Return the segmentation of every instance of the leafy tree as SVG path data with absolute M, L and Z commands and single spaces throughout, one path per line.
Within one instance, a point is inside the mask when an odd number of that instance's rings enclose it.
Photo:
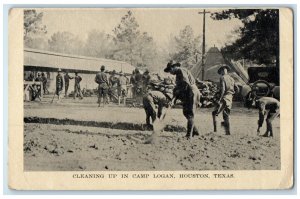
M 106 58 L 112 58 L 113 54 L 114 49 L 115 51 L 115 46 L 113 40 L 111 36 L 103 32 L 100 32 L 96 30 L 92 30 L 92 31 L 88 33 L 88 37 L 85 43 L 84 50 L 84 55 L 93 57 Z
M 264 64 L 268 65 L 276 62 L 276 66 L 279 67 L 279 9 L 230 9 L 219 12 L 212 13 L 212 18 L 216 20 L 224 20 L 234 18 L 240 19 L 243 22 L 244 26 L 238 29 L 239 38 L 231 44 L 225 46 L 222 50 L 226 57 L 237 60 L 242 59 L 250 60 L 255 62 L 259 64 Z
M 35 37 L 31 38 L 32 37 L 28 38 L 27 38 L 25 43 L 25 47 L 37 49 L 44 50 L 48 50 L 48 45 L 47 40 L 43 37 Z
M 174 49 L 172 53 L 171 51 L 170 58 L 173 60 L 177 62 L 181 62 L 181 63 L 183 67 L 191 68 L 200 60 L 201 52 L 200 54 L 201 47 L 200 36 L 196 37 L 194 36 L 194 32 L 192 28 L 189 26 L 185 26 L 185 28 L 181 30 L 180 29 L 179 35 L 171 39 L 171 42 L 173 46 L 172 48 Z
M 48 41 L 49 46 L 49 50 L 54 52 L 65 53 L 80 55 L 84 54 L 82 53 L 84 44 L 79 38 L 74 36 L 72 33 L 66 32 L 56 32 L 58 33 L 54 33 Z
M 122 18 L 120 24 L 113 30 L 114 36 L 114 41 L 116 45 L 118 48 L 115 53 L 114 57 L 119 60 L 127 61 L 131 63 L 132 64 L 134 64 L 135 58 L 134 59 L 134 54 L 136 50 L 136 45 L 139 35 L 140 37 L 140 32 L 138 29 L 139 26 L 136 20 L 136 19 L 131 11 L 128 11 L 126 15 Z
M 152 38 L 148 33 L 144 32 L 142 33 L 140 32 L 138 23 L 132 12 L 128 11 L 126 15 L 122 17 L 121 21 L 113 31 L 114 35 L 113 34 L 113 39 L 115 43 L 116 48 L 113 55 L 113 58 L 119 60 L 126 61 L 136 66 L 141 68 L 150 67 L 154 64 L 157 53 L 155 43 Z
M 27 47 L 31 47 L 36 46 L 38 45 L 38 41 L 41 41 L 41 38 L 35 39 L 35 37 L 39 37 L 42 35 L 46 34 L 47 32 L 46 26 L 42 24 L 43 13 L 42 12 L 38 13 L 36 10 L 32 9 L 30 10 L 24 10 L 24 35 L 24 45 Z

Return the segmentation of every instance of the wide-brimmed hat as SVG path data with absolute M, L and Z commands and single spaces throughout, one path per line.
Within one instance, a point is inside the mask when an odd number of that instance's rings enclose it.
M 58 71 L 59 72 L 63 71 L 59 68 Z
M 170 72 L 171 69 L 175 67 L 180 67 L 181 65 L 182 64 L 178 63 L 173 64 L 173 62 L 169 62 L 167 65 L 167 66 L 164 70 L 164 72 Z
M 219 73 L 217 74 L 221 74 L 221 70 L 222 71 L 225 69 L 227 69 L 227 71 L 230 71 L 230 67 L 227 65 L 221 65 L 217 72 Z
M 105 66 L 103 64 L 100 69 L 101 70 L 105 70 Z

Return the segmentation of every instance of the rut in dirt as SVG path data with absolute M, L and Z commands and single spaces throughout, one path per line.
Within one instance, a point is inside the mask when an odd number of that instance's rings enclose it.
M 148 131 L 152 131 L 153 129 L 154 128 L 148 126 L 145 124 L 137 123 L 117 122 L 109 122 L 89 121 L 84 121 L 68 119 L 47 118 L 35 117 L 24 117 L 24 123 L 35 123 L 46 124 L 65 125 L 69 125 L 86 126 L 95 127 L 106 128 L 123 130 L 127 130 Z M 172 132 L 186 132 L 186 128 L 181 126 L 170 125 L 166 125 L 166 126 L 163 131 Z

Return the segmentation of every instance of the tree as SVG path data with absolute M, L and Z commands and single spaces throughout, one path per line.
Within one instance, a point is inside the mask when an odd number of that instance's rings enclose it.
M 230 9 L 219 12 L 213 13 L 211 17 L 216 20 L 222 20 L 234 18 L 240 19 L 243 22 L 244 26 L 238 29 L 239 38 L 234 42 L 225 46 L 222 50 L 226 57 L 237 60 L 242 59 L 253 61 L 259 64 L 267 64 L 265 65 L 273 64 L 275 61 L 277 67 L 279 67 L 279 9 Z
M 181 30 L 180 29 L 179 35 L 172 38 L 171 41 L 174 51 L 172 52 L 171 53 L 170 58 L 175 61 L 177 62 L 181 62 L 182 66 L 187 68 L 190 69 L 199 61 L 199 57 L 202 56 L 200 52 L 201 48 L 200 36 L 196 37 L 194 36 L 194 32 L 192 28 L 189 26 L 185 26 L 185 28 Z
M 113 58 L 119 60 L 125 61 L 131 63 L 131 64 L 141 68 L 151 67 L 155 62 L 156 56 L 157 54 L 155 42 L 154 42 L 152 37 L 146 32 L 141 33 L 139 29 L 138 23 L 132 12 L 128 11 L 126 15 L 122 18 L 120 24 L 119 23 L 113 31 L 113 38 L 116 48 L 114 52 Z
M 109 35 L 103 32 L 100 32 L 96 30 L 92 30 L 92 31 L 88 33 L 88 37 L 86 41 L 83 54 L 87 56 L 103 58 L 112 58 L 113 54 L 114 49 L 115 51 L 115 46 L 113 40 L 113 38 Z
M 83 43 L 79 38 L 74 36 L 72 33 L 66 32 L 56 32 L 58 33 L 54 33 L 48 41 L 49 46 L 49 50 L 54 52 L 65 53 L 80 55 L 84 54 L 82 53 L 84 44 Z
M 33 38 L 29 37 L 31 38 L 27 38 L 25 44 L 26 47 L 31 48 L 43 50 L 48 50 L 48 44 L 47 40 L 43 37 L 31 37 Z
M 140 34 L 140 32 L 138 29 L 139 26 L 136 20 L 131 11 L 128 11 L 126 15 L 122 18 L 120 24 L 113 30 L 114 36 L 114 41 L 116 45 L 118 48 L 115 53 L 114 57 L 119 60 L 127 61 L 131 63 L 133 65 L 135 60 L 134 55 L 135 51 L 136 43 Z
M 40 36 L 46 34 L 47 32 L 46 26 L 42 24 L 43 13 L 42 12 L 38 13 L 36 10 L 32 9 L 30 10 L 24 10 L 24 35 L 23 33 L 24 39 L 24 44 L 27 48 L 28 47 L 38 46 L 38 41 L 42 41 L 41 40 Z M 39 37 L 37 40 L 36 37 Z

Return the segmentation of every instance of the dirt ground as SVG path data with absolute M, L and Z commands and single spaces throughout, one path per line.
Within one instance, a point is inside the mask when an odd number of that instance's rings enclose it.
M 86 98 L 82 100 L 65 99 L 58 103 L 50 103 L 51 98 L 47 97 L 41 102 L 26 102 L 24 106 L 24 116 L 26 123 L 24 123 L 24 170 L 29 171 L 77 171 L 84 170 L 88 171 L 99 170 L 218 170 L 267 170 L 280 169 L 280 153 L 279 118 L 273 122 L 274 138 L 264 138 L 256 134 L 258 112 L 254 109 L 248 110 L 236 103 L 233 107 L 231 117 L 231 136 L 226 136 L 220 124 L 222 118 L 219 115 L 218 132 L 213 132 L 211 113 L 212 109 L 198 109 L 195 119 L 200 135 L 190 140 L 186 140 L 184 130 L 186 122 L 181 109 L 172 109 L 168 114 L 166 119 L 168 124 L 172 126 L 158 136 L 155 143 L 145 144 L 137 140 L 144 140 L 153 132 L 148 129 L 142 128 L 145 121 L 145 114 L 143 108 L 130 108 L 111 104 L 104 108 L 97 108 L 96 98 Z M 261 131 L 261 135 L 265 130 L 265 124 Z M 72 123 L 65 122 L 72 119 Z

